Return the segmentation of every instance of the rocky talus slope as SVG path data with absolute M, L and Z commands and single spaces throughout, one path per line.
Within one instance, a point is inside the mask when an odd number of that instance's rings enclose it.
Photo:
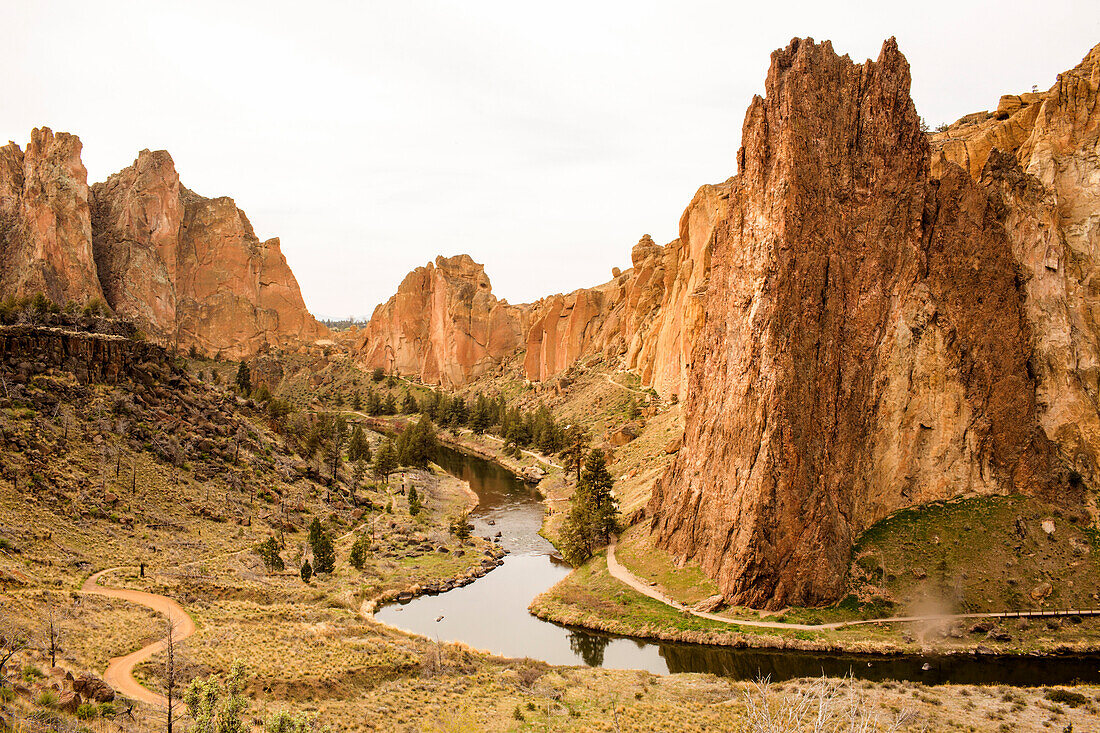
M 901 507 L 967 494 L 1023 492 L 1079 509 L 1084 485 L 1095 485 L 1095 387 L 1091 404 L 1067 394 L 1066 381 L 1089 395 L 1089 357 L 1073 345 L 1075 338 L 1093 344 L 1098 332 L 1084 321 L 1078 336 L 1064 322 L 1088 304 L 1069 293 L 1078 266 L 1055 227 L 1058 191 L 1020 168 L 1014 156 L 992 152 L 976 167 L 973 149 L 966 169 L 953 163 L 949 153 L 966 145 L 938 145 L 935 156 L 909 96 L 909 66 L 891 38 L 876 61 L 858 65 L 836 55 L 830 45 L 797 40 L 773 55 L 764 98 L 755 98 L 747 113 L 729 213 L 715 240 L 703 335 L 698 339 L 691 369 L 685 446 L 657 487 L 648 508 L 658 542 L 680 556 L 698 559 L 731 601 L 766 607 L 834 601 L 843 592 L 853 540 L 869 525 Z M 1060 150 L 1062 165 L 1078 169 L 1095 157 L 1095 72 L 1074 72 L 1061 78 L 1040 118 L 1057 128 L 1063 106 L 1078 137 L 1036 130 L 1032 150 Z M 1084 177 L 1060 208 L 1095 220 L 1097 186 Z M 1079 355 L 1073 371 L 1055 355 L 1060 348 Z
M 78 137 L 41 128 L 34 130 L 25 152 L 13 143 L 0 148 L 0 290 L 5 295 L 22 296 L 42 292 L 57 303 L 82 302 L 102 296 L 118 315 L 136 322 L 160 343 L 234 358 L 254 353 L 263 346 L 315 340 L 328 333 L 308 312 L 276 238 L 260 242 L 244 213 L 227 197 L 207 199 L 184 189 L 168 152 L 143 150 L 133 165 L 90 187 L 80 158 L 81 146 Z

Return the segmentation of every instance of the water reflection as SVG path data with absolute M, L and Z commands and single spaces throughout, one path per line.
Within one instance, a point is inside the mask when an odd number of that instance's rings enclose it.
M 603 667 L 605 651 L 612 638 L 596 634 L 573 629 L 569 633 L 569 645 L 571 650 L 581 658 L 585 665 L 592 667 Z
M 1100 682 L 1100 655 L 1047 658 L 1019 657 L 978 657 L 970 655 L 882 657 L 779 650 L 760 650 L 671 643 L 654 643 L 571 628 L 539 620 L 526 610 L 531 600 L 566 576 L 570 567 L 552 559 L 553 547 L 538 534 L 544 513 L 537 492 L 496 464 L 441 447 L 435 461 L 450 473 L 470 483 L 481 502 L 470 518 L 477 535 L 496 538 L 510 552 L 503 565 L 470 585 L 435 596 L 426 596 L 378 610 L 381 621 L 443 641 L 461 641 L 476 648 L 511 657 L 530 657 L 556 664 L 646 670 L 654 673 L 703 672 L 739 679 L 768 677 L 775 681 L 804 677 L 849 675 L 868 680 L 904 679 L 931 684 L 956 683 L 1025 685 Z

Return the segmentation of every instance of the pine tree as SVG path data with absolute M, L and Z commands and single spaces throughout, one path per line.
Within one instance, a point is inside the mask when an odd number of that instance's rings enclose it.
M 607 468 L 605 455 L 601 449 L 593 449 L 588 455 L 584 463 L 584 469 L 571 500 L 570 511 L 560 535 L 563 555 L 567 561 L 576 566 L 588 559 L 598 547 L 606 545 L 618 528 L 618 505 L 612 493 L 614 480 Z
M 408 496 L 409 512 L 411 516 L 415 516 L 420 513 L 421 505 L 421 501 L 418 493 L 416 490 L 415 486 L 409 488 Z
M 417 401 L 409 391 L 406 390 L 402 405 L 402 413 L 407 414 L 414 414 L 420 411 Z
M 239 366 L 236 376 L 236 385 L 241 395 L 248 396 L 252 391 L 250 370 L 246 363 L 242 361 Z
M 397 406 L 395 397 L 392 392 L 386 396 L 382 409 L 382 414 L 389 415 L 393 415 L 397 413 Z
M 307 558 L 301 567 L 300 572 L 300 576 L 303 581 L 307 583 L 309 582 L 313 574 L 313 570 Z
M 256 552 L 261 558 L 268 573 L 284 570 L 285 565 L 279 553 L 279 546 L 276 538 L 272 536 L 256 546 Z
M 362 460 L 367 461 L 371 461 L 371 452 L 365 434 L 360 425 L 356 425 L 352 431 L 348 443 L 348 460 L 354 462 Z
M 373 468 L 376 474 L 384 481 L 388 483 L 388 476 L 398 468 L 398 452 L 392 440 L 387 439 L 379 449 L 375 452 Z
M 310 524 L 309 531 L 308 542 L 311 547 L 315 547 L 323 532 L 323 528 L 318 518 L 315 517 Z
M 349 557 L 349 563 L 358 570 L 362 570 L 369 556 L 370 542 L 368 535 L 362 534 L 357 537 L 351 549 Z
M 317 543 L 313 545 L 314 563 L 313 571 L 317 573 L 329 573 L 333 572 L 335 565 L 335 553 L 333 543 L 331 537 L 328 532 L 321 531 Z
M 421 468 L 426 467 L 436 448 L 437 443 L 434 425 L 427 415 L 422 415 L 418 422 L 406 428 L 398 437 L 395 445 L 397 450 L 398 464 Z
M 480 435 L 490 428 L 492 424 L 492 409 L 488 399 L 484 395 L 479 393 L 475 401 L 475 405 L 470 418 L 470 426 L 475 434 Z

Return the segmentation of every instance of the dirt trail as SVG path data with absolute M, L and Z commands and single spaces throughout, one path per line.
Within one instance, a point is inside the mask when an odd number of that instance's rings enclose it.
M 992 619 L 1029 617 L 1034 618 L 1069 616 L 1100 616 L 1100 609 L 1078 609 L 1045 611 L 1001 612 L 883 617 L 821 624 L 802 624 L 773 621 L 745 620 L 726 617 L 711 613 L 694 610 L 671 598 L 640 579 L 620 564 L 615 556 L 615 543 L 607 547 L 607 565 L 610 575 L 633 589 L 680 611 L 699 617 L 732 625 L 791 630 L 823 631 L 870 624 L 891 623 L 929 622 L 988 618 Z
M 167 597 L 140 591 L 106 587 L 98 584 L 101 577 L 124 568 L 117 567 L 100 571 L 88 578 L 80 589 L 84 593 L 120 599 L 145 606 L 164 615 L 172 621 L 173 635 L 177 643 L 192 635 L 195 630 L 194 622 L 188 613 L 175 601 Z M 165 640 L 161 639 L 124 656 L 111 658 L 103 678 L 116 692 L 138 701 L 167 708 L 167 698 L 140 685 L 133 677 L 132 673 L 135 666 L 147 660 L 165 647 Z

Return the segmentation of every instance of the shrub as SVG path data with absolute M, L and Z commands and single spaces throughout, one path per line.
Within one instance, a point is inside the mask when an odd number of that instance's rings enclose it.
M 13 701 L 15 696 L 14 691 L 11 687 L 5 686 L 0 688 L 0 702 L 9 703 Z
M 99 703 L 98 710 L 100 717 L 114 717 L 116 710 L 114 703 L 110 702 Z
M 97 706 L 93 703 L 81 703 L 77 708 L 76 713 L 76 717 L 81 720 L 90 720 L 95 718 L 99 712 Z
M 1066 705 L 1075 708 L 1087 704 L 1089 701 L 1087 697 L 1079 693 L 1068 690 L 1055 688 L 1045 690 L 1045 696 L 1049 701 Z
M 307 558 L 303 563 L 300 570 L 300 576 L 303 581 L 304 582 L 308 583 L 313 575 L 313 570 Z
M 22 676 L 25 683 L 30 684 L 37 680 L 45 677 L 44 673 L 37 667 L 28 663 L 22 669 Z
M 51 708 L 57 704 L 58 698 L 56 693 L 51 689 L 46 689 L 40 693 L 37 699 L 37 704 L 42 707 Z

